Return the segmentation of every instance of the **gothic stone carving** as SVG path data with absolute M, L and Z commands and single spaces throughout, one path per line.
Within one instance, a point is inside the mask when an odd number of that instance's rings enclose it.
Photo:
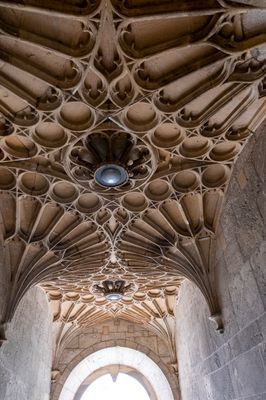
M 47 291 L 56 320 L 64 324 L 61 333 L 117 316 L 148 325 L 166 340 L 174 357 L 174 308 L 179 286 L 184 277 L 196 283 L 205 297 L 212 317 L 222 330 L 220 311 L 213 284 L 212 255 L 218 221 L 233 166 L 249 137 L 265 117 L 266 25 L 266 8 L 236 1 L 214 0 L 194 1 L 145 1 L 104 0 L 68 1 L 0 1 L 0 191 L 1 246 L 2 262 L 9 276 L 10 294 L 3 322 L 10 320 L 22 296 L 31 286 L 39 284 Z M 110 160 L 123 165 L 129 175 L 127 183 L 119 188 L 105 189 L 95 183 L 95 168 Z M 134 286 L 134 290 L 115 303 L 93 292 L 94 286 L 118 280 Z

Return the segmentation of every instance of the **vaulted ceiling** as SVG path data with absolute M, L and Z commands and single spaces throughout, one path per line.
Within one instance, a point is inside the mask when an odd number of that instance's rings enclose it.
M 251 134 L 264 119 L 266 107 L 266 6 L 265 2 L 210 0 L 201 1 L 99 0 L 28 0 L 20 1 L 0 1 L 0 217 L 3 262 L 12 282 L 5 320 L 10 320 L 22 296 L 32 285 L 40 284 L 47 292 L 56 320 L 62 323 L 61 333 L 116 317 L 147 324 L 167 341 L 174 355 L 174 309 L 179 286 L 184 278 L 190 279 L 198 285 L 207 300 L 211 314 L 221 328 L 218 303 L 212 282 L 212 256 L 216 231 L 233 165 Z M 121 165 L 127 174 L 126 182 L 119 186 L 104 187 L 95 178 L 95 171 L 105 164 Z M 111 302 L 106 295 L 117 291 L 123 298 Z

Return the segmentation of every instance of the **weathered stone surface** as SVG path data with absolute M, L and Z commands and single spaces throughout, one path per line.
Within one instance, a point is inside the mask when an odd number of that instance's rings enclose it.
M 235 161 L 265 117 L 265 30 L 266 24 L 265 1 L 217 0 L 186 1 L 114 0 L 12 0 L 1 2 L 0 13 L 1 39 L 0 116 L 0 252 L 6 276 L 2 279 L 0 270 L 0 322 L 10 320 L 25 291 L 39 282 L 48 293 L 56 321 L 67 321 L 66 315 L 79 326 L 90 325 L 117 316 L 132 322 L 149 323 L 151 328 L 165 334 L 165 341 L 170 343 L 169 352 L 174 352 L 174 318 L 175 296 L 184 277 L 191 279 L 204 291 L 212 314 L 216 313 L 216 295 L 211 283 L 213 270 L 209 268 L 212 251 L 212 238 L 217 231 L 217 225 Z M 264 213 L 260 174 L 265 165 L 262 154 L 252 158 L 254 165 L 247 167 L 244 162 L 230 185 L 236 189 L 232 201 L 237 204 L 227 216 L 230 225 L 233 219 L 240 233 L 236 239 L 245 259 L 252 252 L 263 227 L 260 217 Z M 237 199 L 237 192 L 246 190 L 254 180 L 257 200 L 253 215 L 247 193 Z M 110 295 L 130 297 L 118 305 L 110 304 Z M 104 171 L 112 178 L 118 173 L 119 179 L 109 183 L 104 179 Z M 8 314 L 2 319 L 1 305 L 8 305 Z M 242 260 L 237 258 L 230 268 L 235 269 Z M 224 245 L 231 238 L 224 229 Z M 257 3 L 263 3 L 259 9 L 252 6 Z M 240 223 L 246 215 L 246 227 Z
M 235 358 L 229 365 L 231 377 L 231 381 L 235 389 L 236 398 L 244 398 L 256 394 L 260 394 L 266 392 L 266 381 L 265 379 L 266 373 L 261 356 L 260 350 L 260 346 L 256 347 L 247 352 L 240 354 L 239 357 Z
M 4 343 L 0 350 L 0 400 L 49 400 L 51 372 L 52 354 L 51 327 L 52 321 L 48 308 L 48 305 L 45 293 L 39 288 L 32 288 L 22 300 L 15 314 L 13 321 L 8 327 L 7 334 L 8 342 Z
M 224 334 L 220 335 L 214 332 L 208 321 L 208 310 L 201 293 L 193 284 L 186 281 L 182 286 L 177 307 L 177 341 L 180 375 L 180 385 L 183 400 L 266 400 L 266 306 L 266 258 L 265 221 L 264 206 L 261 199 L 264 195 L 266 172 L 264 166 L 266 147 L 264 131 L 266 127 L 262 126 L 259 132 L 253 137 L 249 148 L 245 150 L 235 168 L 229 189 L 227 199 L 221 219 L 217 240 L 219 247 L 215 267 L 216 283 L 225 326 Z
M 159 365 L 176 364 L 174 308 L 179 288 L 185 277 L 190 278 L 205 295 L 205 300 L 193 286 L 184 283 L 179 308 L 179 349 L 182 381 L 188 398 L 211 399 L 217 397 L 229 399 L 265 389 L 259 384 L 265 352 L 262 317 L 266 306 L 265 273 L 265 144 L 253 132 L 265 120 L 266 0 L 204 0 L 200 1 L 102 0 L 11 0 L 0 4 L 0 62 L 0 344 L 5 339 L 4 322 L 11 321 L 24 293 L 38 282 L 47 291 L 56 323 L 62 324 L 57 343 L 85 326 L 93 330 L 73 339 L 62 359 L 55 349 L 57 368 L 69 370 L 69 363 L 87 351 L 118 343 L 148 350 Z M 34 309 L 14 333 L 31 338 L 25 345 L 38 355 L 35 345 L 40 338 L 31 317 L 43 304 L 37 299 Z M 217 313 L 216 288 L 223 313 L 225 332 L 223 336 L 215 335 L 210 327 L 206 299 L 212 315 Z M 16 372 L 17 348 L 4 345 L 10 349 L 8 369 L 3 363 L 3 386 L 7 397 L 9 376 Z M 109 169 L 124 172 L 124 178 L 115 185 L 102 185 L 98 173 Z M 212 245 L 230 179 L 231 185 L 217 240 L 217 261 L 212 265 Z M 148 326 L 156 336 L 146 330 L 117 324 L 91 327 L 114 317 Z M 246 352 L 252 356 L 252 368 L 260 370 L 253 379 L 241 370 Z M 28 368 L 24 380 L 15 385 L 13 397 L 20 386 L 22 399 L 26 396 L 28 382 L 32 377 Z M 231 172 L 239 155 L 246 148 L 231 179 Z M 46 320 L 40 312 L 38 323 L 42 327 Z M 40 359 L 38 364 L 41 372 L 47 361 Z M 120 299 L 119 304 L 110 302 L 110 295 Z M 15 335 L 14 346 L 18 346 L 21 338 Z M 211 284 L 215 271 L 217 288 Z M 20 363 L 28 359 L 22 353 Z M 238 381 L 233 383 L 235 370 Z

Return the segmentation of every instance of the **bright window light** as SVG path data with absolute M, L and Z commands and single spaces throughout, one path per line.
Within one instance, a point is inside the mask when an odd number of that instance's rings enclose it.
M 145 389 L 137 380 L 128 375 L 123 373 L 119 373 L 117 378 L 114 383 L 110 374 L 105 375 L 97 379 L 87 388 L 82 397 L 81 400 L 126 400 L 151 400 Z

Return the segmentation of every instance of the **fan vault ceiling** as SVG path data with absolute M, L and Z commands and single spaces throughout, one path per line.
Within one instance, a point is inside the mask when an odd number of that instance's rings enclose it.
M 4 323 L 10 320 L 22 296 L 31 286 L 39 284 L 47 291 L 56 320 L 62 323 L 61 338 L 70 331 L 116 317 L 147 324 L 166 340 L 175 360 L 174 327 L 174 308 L 179 286 L 185 277 L 198 284 L 208 303 L 211 315 L 222 330 L 219 308 L 212 279 L 212 256 L 217 225 L 233 165 L 251 134 L 263 120 L 265 114 L 266 72 L 266 9 L 235 1 L 211 0 L 199 1 L 99 0 L 55 1 L 26 0 L 22 2 L 0 0 L 0 150 L 0 209 L 2 258 L 12 283 Z M 105 188 L 94 179 L 95 170 L 106 163 L 114 163 L 124 167 L 128 175 L 128 182 L 118 187 Z M 104 294 L 109 291 L 118 291 L 123 299 L 110 302 Z

